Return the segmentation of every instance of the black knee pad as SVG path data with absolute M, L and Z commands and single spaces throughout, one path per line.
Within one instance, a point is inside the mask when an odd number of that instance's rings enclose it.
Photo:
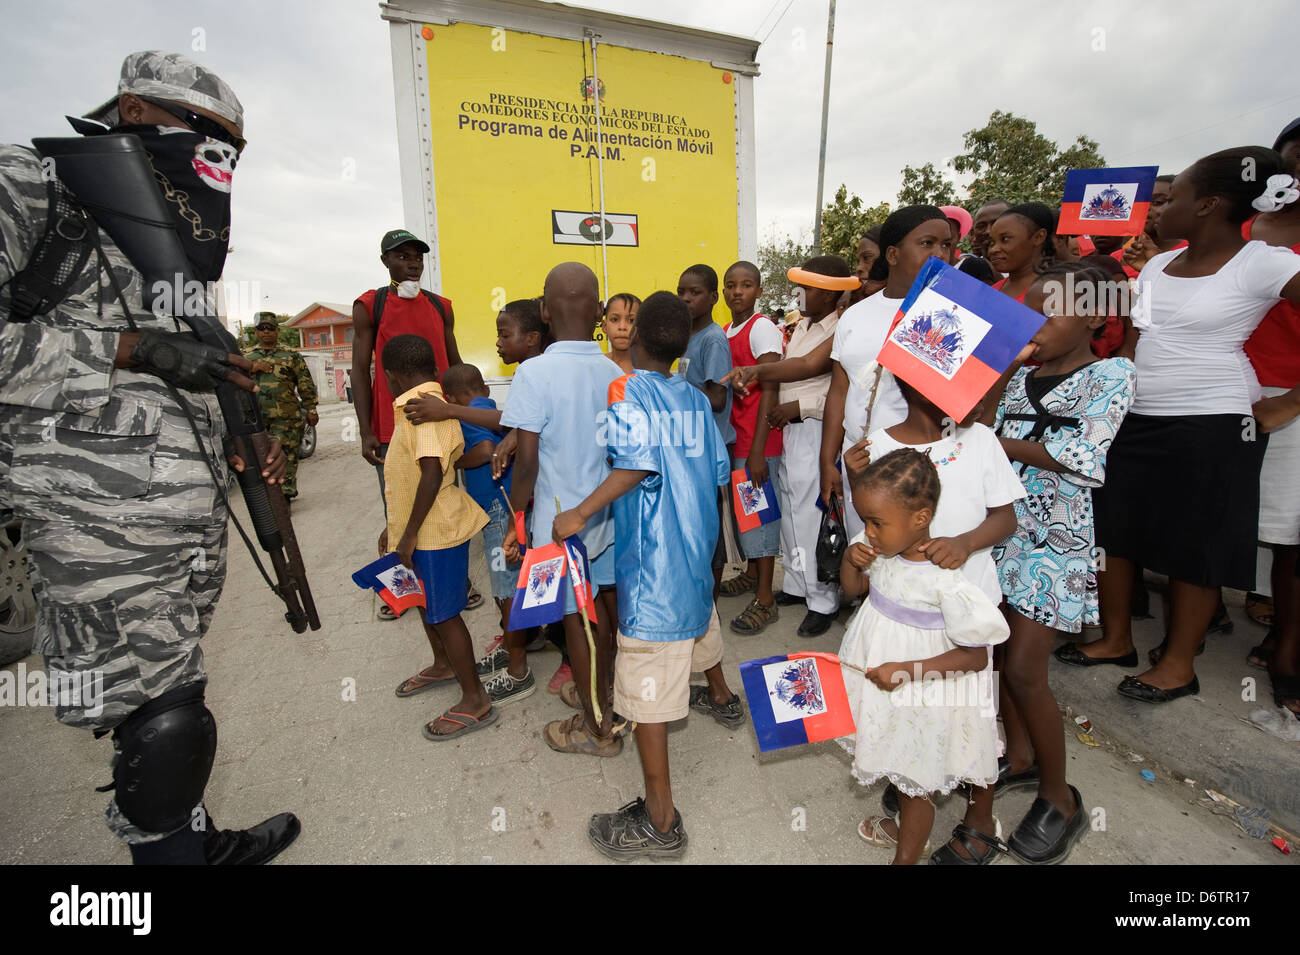
M 204 684 L 198 683 L 171 690 L 139 707 L 114 731 L 120 749 L 114 770 L 115 798 L 118 808 L 131 823 L 148 832 L 169 832 L 189 821 L 193 808 L 200 803 L 214 761 L 217 737 L 215 720 L 204 704 Z

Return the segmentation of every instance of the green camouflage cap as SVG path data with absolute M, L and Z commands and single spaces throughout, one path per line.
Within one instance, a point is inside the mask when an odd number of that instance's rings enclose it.
M 209 111 L 233 123 L 243 133 L 243 108 L 233 90 L 213 72 L 178 54 L 159 51 L 142 51 L 129 54 L 123 61 L 117 95 L 85 116 L 111 126 L 118 124 L 118 97 L 124 93 L 181 103 Z

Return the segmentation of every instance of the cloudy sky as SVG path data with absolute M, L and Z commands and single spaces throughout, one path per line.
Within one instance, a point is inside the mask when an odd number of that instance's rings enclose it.
M 1248 143 L 1270 144 L 1282 126 L 1300 113 L 1300 90 L 1291 78 L 1300 44 L 1300 26 L 1292 0 L 1258 0 L 1231 6 L 1210 0 L 1092 1 L 1085 4 L 952 0 L 900 3 L 843 0 L 838 6 L 826 178 L 828 198 L 841 181 L 870 203 L 895 199 L 903 164 L 942 163 L 962 149 L 961 136 L 999 108 L 1034 120 L 1042 133 L 1064 145 L 1081 132 L 1096 140 L 1110 165 L 1155 164 L 1173 172 L 1213 150 Z M 378 235 L 402 222 L 388 27 L 373 0 L 231 0 L 221 3 L 151 0 L 48 0 L 6 6 L 0 42 L 0 141 L 26 143 L 35 135 L 63 135 L 63 114 L 85 112 L 114 93 L 122 56 L 133 49 L 160 48 L 186 53 L 216 71 L 235 88 L 245 107 L 250 146 L 240 162 L 234 185 L 232 244 L 225 279 L 260 283 L 261 307 L 292 314 L 314 300 L 346 302 L 383 279 L 375 252 Z M 590 8 L 762 39 L 756 84 L 759 235 L 811 232 L 814 201 L 827 0 L 586 0 Z M 340 171 L 351 159 L 356 179 L 345 181 Z

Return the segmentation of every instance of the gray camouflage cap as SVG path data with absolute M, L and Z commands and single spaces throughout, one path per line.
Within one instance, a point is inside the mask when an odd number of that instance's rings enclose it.
M 123 61 L 117 95 L 84 117 L 112 126 L 118 124 L 118 97 L 124 93 L 182 103 L 207 110 L 234 123 L 243 132 L 243 108 L 233 90 L 213 72 L 178 54 L 159 51 L 142 51 L 129 54 Z

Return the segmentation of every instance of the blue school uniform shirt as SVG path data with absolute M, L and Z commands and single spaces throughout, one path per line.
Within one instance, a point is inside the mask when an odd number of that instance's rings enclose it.
M 717 488 L 729 483 L 730 465 L 726 448 L 714 422 L 708 399 L 682 376 L 668 378 L 656 372 L 637 371 L 611 386 L 607 444 L 614 468 L 654 472 L 613 503 L 615 528 L 615 567 L 620 629 L 627 636 L 646 641 L 675 641 L 696 638 L 707 630 L 713 608 L 712 560 L 719 531 Z
M 719 382 L 732 369 L 732 358 L 726 334 L 716 323 L 710 322 L 708 326 L 692 335 L 679 365 L 683 377 L 703 393 L 706 381 Z M 732 388 L 727 384 L 724 408 L 713 417 L 725 444 L 735 443 L 736 435 L 731 420 Z
M 494 502 L 504 503 L 496 482 L 492 478 L 491 462 L 478 467 L 464 470 L 466 491 L 485 511 L 489 510 Z M 465 452 L 485 440 L 490 441 L 494 447 L 500 442 L 507 432 L 503 430 L 488 429 L 462 420 L 461 426 Z M 496 410 L 496 402 L 489 397 L 474 397 L 469 403 L 468 407 Z M 513 461 L 502 475 L 500 485 L 508 496 L 510 489 L 510 479 L 513 466 Z
M 595 341 L 556 341 L 542 353 L 520 364 L 513 378 L 500 424 L 539 434 L 539 468 L 534 493 L 530 534 L 533 545 L 542 546 L 551 541 L 557 495 L 562 511 L 578 506 L 610 473 L 603 436 L 598 432 L 604 423 L 608 385 L 622 375 L 621 369 L 608 359 Z M 611 510 L 607 507 L 591 517 L 580 536 L 592 562 L 614 541 L 614 528 Z

